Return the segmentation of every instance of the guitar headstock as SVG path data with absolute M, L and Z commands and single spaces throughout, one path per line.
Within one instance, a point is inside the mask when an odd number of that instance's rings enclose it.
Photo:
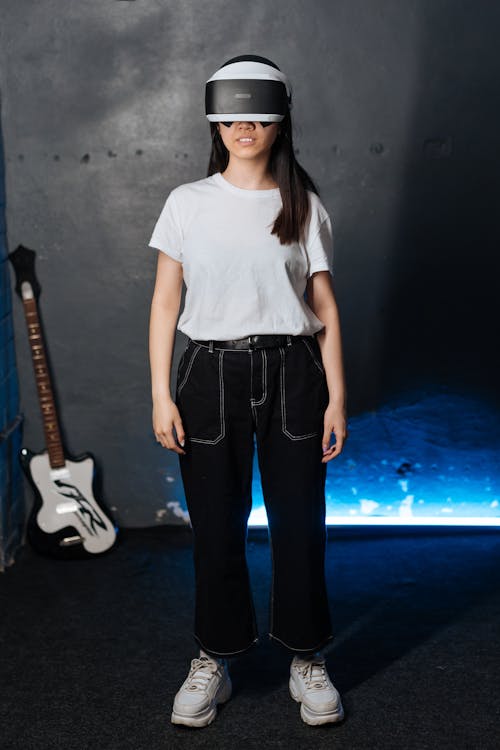
M 7 255 L 14 268 L 16 276 L 16 283 L 15 287 L 16 291 L 22 300 L 28 299 L 33 297 L 38 300 L 41 289 L 36 277 L 35 268 L 35 264 L 36 252 L 22 245 L 18 245 L 18 247 Z

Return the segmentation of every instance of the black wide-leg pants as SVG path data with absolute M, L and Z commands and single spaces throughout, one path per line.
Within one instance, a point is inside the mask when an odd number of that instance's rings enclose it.
M 222 349 L 189 338 L 178 368 L 175 400 L 185 429 L 185 455 L 179 455 L 180 469 L 192 528 L 196 595 L 193 639 L 209 654 L 223 657 L 242 653 L 259 641 L 255 611 L 246 558 L 247 523 L 252 504 L 252 472 L 255 434 L 264 501 L 267 514 L 272 561 L 272 577 L 269 607 L 269 637 L 291 650 L 309 652 L 320 648 L 333 638 L 325 577 L 325 493 L 326 463 L 322 463 L 323 417 L 329 398 L 319 345 L 314 336 L 288 336 L 283 346 L 248 349 Z

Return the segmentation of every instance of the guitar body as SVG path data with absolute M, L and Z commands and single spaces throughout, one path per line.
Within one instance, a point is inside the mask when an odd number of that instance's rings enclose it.
M 33 489 L 35 498 L 28 522 L 27 533 L 30 543 L 39 553 L 64 559 L 92 557 L 103 553 L 113 546 L 116 540 L 118 529 L 105 512 L 102 503 L 98 503 L 94 495 L 95 461 L 91 453 L 87 452 L 77 457 L 69 457 L 65 454 L 65 465 L 55 469 L 51 468 L 47 451 L 35 453 L 24 447 L 19 455 L 22 468 Z

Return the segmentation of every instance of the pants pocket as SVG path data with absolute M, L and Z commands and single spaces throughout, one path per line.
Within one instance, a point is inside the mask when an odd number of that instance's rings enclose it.
M 321 351 L 318 344 L 316 339 L 314 337 L 311 339 L 301 338 L 301 341 L 309 353 L 313 361 L 323 376 L 325 374 L 324 369 L 321 358 Z
M 301 440 L 311 438 L 322 434 L 324 413 L 328 403 L 329 395 L 324 369 L 313 352 L 313 348 L 302 339 L 295 344 L 285 347 L 280 347 L 280 383 L 282 432 L 291 440 Z
M 225 434 L 224 401 L 223 350 L 219 350 L 209 353 L 208 349 L 191 341 L 187 348 L 178 368 L 176 392 L 176 402 L 184 427 L 186 439 L 192 442 L 215 444 L 222 440 Z

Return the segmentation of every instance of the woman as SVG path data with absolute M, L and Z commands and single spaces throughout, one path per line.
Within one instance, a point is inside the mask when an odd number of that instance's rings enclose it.
M 259 641 L 245 553 L 255 437 L 272 552 L 269 637 L 293 653 L 288 687 L 306 724 L 338 721 L 344 716 L 340 696 L 329 678 L 321 649 L 333 638 L 324 576 L 326 464 L 340 454 L 347 435 L 345 393 L 339 315 L 332 287 L 332 223 L 311 179 L 296 160 L 292 143 L 291 88 L 285 75 L 269 59 L 246 54 L 227 61 L 206 84 L 206 110 L 212 134 L 212 147 L 207 178 L 177 186 L 168 196 L 148 245 L 160 251 L 150 317 L 150 351 L 154 434 L 163 447 L 177 453 L 192 528 L 196 589 L 194 638 L 200 650 L 174 700 L 171 721 L 201 727 L 214 720 L 217 704 L 228 700 L 232 692 L 227 660 L 248 650 Z M 184 309 L 177 326 L 188 338 L 178 367 L 175 400 L 170 393 L 170 371 L 183 279 L 187 289 Z M 337 442 L 330 446 L 332 431 Z

